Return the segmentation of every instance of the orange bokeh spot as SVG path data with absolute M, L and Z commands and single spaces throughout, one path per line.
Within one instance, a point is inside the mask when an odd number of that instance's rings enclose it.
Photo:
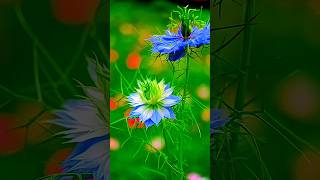
M 304 152 L 304 154 L 297 158 L 294 164 L 293 170 L 294 178 L 296 180 L 319 180 L 320 174 L 320 170 L 319 172 L 320 166 L 320 159 L 319 155 L 313 152 Z
M 137 128 L 144 128 L 145 126 L 146 125 L 142 122 L 139 122 Z
M 43 110 L 43 105 L 39 103 L 33 102 L 19 102 L 16 106 L 16 111 L 17 117 L 19 120 L 19 124 L 17 125 L 22 125 L 27 123 L 32 119 L 36 117 L 37 117 L 37 119 L 27 127 L 29 131 L 28 132 L 27 143 L 30 144 L 36 144 L 41 142 L 45 140 L 50 136 L 52 135 L 52 132 L 48 131 L 51 125 L 50 123 L 44 123 L 44 121 L 52 120 L 56 118 L 52 113 L 46 112 L 41 113 Z
M 47 164 L 44 171 L 45 175 L 51 175 L 56 174 L 63 173 L 63 169 L 62 169 L 61 165 L 53 163 L 48 163 L 50 164 Z
M 129 117 L 130 115 L 130 113 L 132 109 L 130 108 L 131 109 L 127 109 L 124 113 L 124 117 Z
M 210 59 L 210 55 L 206 55 L 205 58 L 205 62 L 208 66 L 209 68 L 211 63 L 210 61 L 211 57 Z
M 0 0 L 0 4 L 3 5 L 8 5 L 14 3 L 16 3 L 16 0 Z
M 139 53 L 135 52 L 133 52 L 129 54 L 127 60 L 127 67 L 130 69 L 134 70 L 139 69 L 141 61 L 141 57 Z
M 119 26 L 119 30 L 122 34 L 126 35 L 130 35 L 134 33 L 135 32 L 135 28 L 132 24 L 128 23 L 124 23 Z
M 85 24 L 89 22 L 94 18 L 96 10 L 100 2 L 100 0 L 52 0 L 52 3 L 53 13 L 56 19 L 66 24 Z
M 164 148 L 165 144 L 165 140 L 161 137 L 157 137 L 153 139 L 151 143 L 154 148 L 158 150 L 162 150 Z
M 8 114 L 3 114 L 5 113 L 1 114 L 0 115 L 0 155 L 7 155 L 15 153 L 24 148 L 25 143 L 26 129 L 27 128 L 15 128 L 18 126 L 17 119 L 14 115 Z
M 131 128 L 133 128 L 136 122 L 135 119 L 133 119 L 129 118 L 128 121 L 128 126 Z
M 132 118 L 129 117 L 127 121 L 128 121 L 128 124 L 129 128 L 144 128 L 145 126 L 146 125 L 142 122 L 140 120 L 138 117 Z
M 120 145 L 119 146 L 119 141 L 116 139 L 112 137 L 110 137 L 110 150 L 114 150 L 112 151 L 118 150 Z
M 116 99 L 114 98 L 110 98 L 110 109 L 112 110 L 116 110 L 118 106 L 117 103 Z
M 203 100 L 209 100 L 210 96 L 210 90 L 208 86 L 204 85 L 200 85 L 197 89 L 197 93 L 198 97 L 202 99 Z
M 61 165 L 64 160 L 71 154 L 72 150 L 71 148 L 66 148 L 59 150 L 54 153 L 49 160 L 49 162 L 47 163 L 44 171 L 45 175 L 50 175 L 54 174 L 61 173 L 63 172 L 62 165 Z
M 165 140 L 161 137 L 156 137 L 149 143 L 151 144 L 146 144 L 145 146 L 146 150 L 152 153 L 156 153 L 164 148 L 165 144 Z
M 201 113 L 201 117 L 203 121 L 208 122 L 210 121 L 210 109 L 208 108 L 202 111 L 204 112 Z
M 308 3 L 309 8 L 313 11 L 315 15 L 320 15 L 320 1 L 318 0 L 309 0 Z
M 140 45 L 146 45 L 147 43 L 146 39 L 150 38 L 152 35 L 150 32 L 150 30 L 146 29 L 142 29 L 139 33 L 139 38 L 138 40 Z
M 110 63 L 113 63 L 117 61 L 119 57 L 119 55 L 117 51 L 111 48 L 110 51 Z
M 115 95 L 115 99 L 117 100 L 117 104 L 120 108 L 121 107 L 127 104 L 127 102 L 126 98 L 123 94 L 119 93 L 120 94 Z
M 59 150 L 53 154 L 50 160 L 53 162 L 57 162 L 58 163 L 63 161 L 71 154 L 72 150 L 72 148 L 65 148 L 60 150 Z
M 278 90 L 278 100 L 279 108 L 285 113 L 292 118 L 302 120 L 314 120 L 320 106 L 319 101 L 320 98 L 318 93 L 319 89 L 315 81 L 311 78 L 306 75 L 302 74 L 297 74 L 283 82 L 280 86 Z

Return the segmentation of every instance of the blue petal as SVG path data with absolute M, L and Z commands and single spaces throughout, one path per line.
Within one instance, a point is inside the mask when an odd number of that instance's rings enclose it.
M 155 124 L 152 120 L 148 119 L 150 120 L 147 120 L 143 123 L 146 125 L 146 129 L 147 128 Z
M 137 106 L 132 109 L 129 115 L 132 116 L 140 116 L 140 113 L 136 112 L 136 110 L 140 107 L 144 105 L 139 105 L 141 106 Z
M 165 85 L 165 90 L 169 89 L 170 88 L 170 84 L 169 83 Z
M 180 59 L 186 55 L 185 49 L 182 49 L 182 50 L 170 53 L 169 54 L 168 60 L 171 61 L 176 61 Z
M 84 152 L 85 151 L 91 146 L 101 141 L 109 139 L 109 134 L 107 134 L 107 135 L 99 137 L 93 138 L 83 142 L 79 143 L 78 144 L 70 155 L 69 158 L 69 159 L 74 157 Z
M 214 129 L 223 127 L 228 121 L 226 120 L 228 119 L 221 119 L 213 121 L 213 123 L 211 123 L 211 127 Z
M 139 116 L 140 121 L 144 122 L 152 117 L 152 116 L 154 112 L 155 111 L 150 109 L 150 110 L 145 109 Z
M 151 120 L 157 125 L 158 125 L 161 119 L 161 117 L 158 111 L 156 110 L 155 109 L 152 115 Z
M 218 109 L 212 109 L 210 113 L 210 118 L 211 120 L 210 125 L 211 133 L 215 132 L 216 134 L 217 130 L 216 129 L 220 128 L 226 125 L 229 121 L 229 117 L 223 117 L 223 111 Z
M 212 120 L 216 120 L 220 118 L 223 114 L 223 111 L 219 109 L 211 109 L 210 116 L 210 117 Z
M 193 30 L 190 35 L 188 41 L 188 45 L 192 47 L 199 47 L 203 45 L 210 44 L 210 24 L 208 24 L 202 29 L 201 30 L 196 27 L 193 27 Z
M 169 116 L 166 118 L 175 119 L 176 118 L 174 113 L 171 107 L 165 107 L 169 112 Z
M 87 158 L 89 159 L 84 159 L 80 161 L 77 158 L 87 151 L 90 148 L 99 148 L 94 151 L 100 151 L 96 153 L 104 154 L 105 156 L 109 156 L 109 153 L 108 146 L 106 146 L 105 152 L 101 152 L 102 149 L 98 146 L 95 146 L 99 144 L 97 143 L 102 143 L 103 141 L 103 144 L 107 143 L 109 138 L 109 135 L 99 137 L 95 138 L 79 143 L 75 148 L 71 155 L 63 162 L 63 166 L 64 172 L 83 173 L 91 173 L 95 175 L 95 177 L 98 177 L 107 178 L 106 175 L 107 172 L 101 172 L 98 170 L 102 168 L 99 166 L 105 166 L 106 161 L 94 163 L 92 165 L 92 161 L 96 159 L 90 159 L 90 157 Z M 83 162 L 81 164 L 81 161 L 85 161 Z M 81 165 L 78 164 L 80 163 Z
M 163 106 L 166 107 L 170 107 L 175 105 L 181 101 L 181 98 L 178 96 L 171 95 L 166 98 L 162 100 Z
M 175 51 L 180 51 L 184 49 L 185 49 L 186 43 L 181 33 L 174 33 L 167 30 L 166 33 L 166 35 L 155 35 L 148 39 L 152 44 L 153 45 L 152 52 L 155 53 L 167 54 L 177 52 Z

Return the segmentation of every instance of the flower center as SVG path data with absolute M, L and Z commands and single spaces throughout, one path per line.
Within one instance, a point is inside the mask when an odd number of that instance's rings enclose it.
M 191 29 L 189 25 L 190 24 L 185 21 L 182 21 L 182 25 L 181 28 L 182 34 L 184 38 L 184 39 L 188 39 L 191 33 Z
M 163 83 L 159 83 L 155 81 L 149 81 L 151 80 L 144 82 L 140 87 L 140 94 L 141 98 L 144 102 L 145 103 L 149 105 L 154 107 L 155 106 L 159 105 L 162 95 L 164 91 L 164 85 Z

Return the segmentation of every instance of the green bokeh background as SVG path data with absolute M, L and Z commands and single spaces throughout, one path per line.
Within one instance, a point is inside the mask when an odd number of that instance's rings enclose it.
M 116 61 L 111 54 L 111 98 L 115 98 L 117 102 L 121 101 L 121 84 L 124 91 L 123 95 L 127 96 L 133 91 L 127 90 L 128 86 L 123 79 L 125 79 L 135 87 L 138 79 L 149 77 L 159 80 L 164 79 L 166 83 L 171 82 L 172 76 L 172 65 L 162 57 L 158 57 L 151 53 L 151 45 L 147 43 L 146 39 L 156 34 L 160 35 L 165 33 L 169 20 L 170 12 L 177 9 L 177 4 L 165 1 L 154 1 L 150 3 L 130 1 L 125 2 L 111 1 L 110 21 L 111 25 L 110 42 L 111 52 L 117 52 Z M 130 107 L 126 105 L 119 107 L 111 112 L 111 137 L 119 143 L 119 149 L 111 151 L 110 168 L 112 177 L 119 179 L 164 179 L 166 178 L 158 173 L 165 173 L 168 179 L 174 179 L 178 177 L 170 174 L 166 166 L 162 169 L 157 167 L 158 161 L 157 157 L 160 153 L 151 153 L 146 149 L 145 144 L 141 143 L 136 137 L 142 138 L 147 141 L 157 137 L 161 134 L 164 119 L 158 127 L 151 127 L 147 130 L 143 129 L 134 129 L 131 133 L 136 135 L 131 139 L 128 132 L 126 119 L 123 119 L 125 111 Z M 199 57 L 191 58 L 190 73 L 190 85 L 188 90 L 192 96 L 202 103 L 205 107 L 201 107 L 193 101 L 190 106 L 201 131 L 201 138 L 195 123 L 186 126 L 188 132 L 185 137 L 183 146 L 184 150 L 184 170 L 185 176 L 190 173 L 197 173 L 202 176 L 209 177 L 210 173 L 210 153 L 209 148 L 210 140 L 209 121 L 202 120 L 201 114 L 205 111 L 209 112 L 210 61 L 209 52 L 209 47 L 205 47 L 199 51 Z M 175 77 L 174 92 L 181 95 L 181 92 L 184 86 L 185 76 L 183 73 L 185 66 L 185 58 L 175 63 L 177 70 Z M 141 61 L 139 68 L 131 68 L 129 61 L 134 61 L 134 58 L 129 58 L 132 53 L 136 54 L 140 57 Z M 205 87 L 208 94 L 206 98 L 200 99 L 197 95 L 197 91 L 199 87 Z M 178 143 L 171 144 L 167 143 L 168 150 L 176 157 L 176 149 Z M 203 10 L 202 15 L 202 20 L 209 21 L 209 10 Z M 181 132 L 172 131 L 170 136 L 178 137 Z M 117 65 L 124 77 L 116 70 Z M 180 78 L 177 77 L 181 74 Z
M 87 65 L 86 56 L 95 57 L 100 61 L 106 63 L 109 49 L 108 36 L 106 32 L 108 28 L 108 18 L 106 14 L 106 3 L 102 2 L 97 9 L 95 18 L 89 22 L 81 17 L 75 17 L 68 21 L 68 12 L 81 11 L 81 7 L 69 8 L 63 17 L 59 18 L 53 13 L 55 8 L 54 1 L 42 1 L 33 0 L 29 1 L 0 1 L 0 105 L 0 127 L 1 131 L 0 150 L 0 179 L 13 180 L 33 180 L 48 174 L 46 169 L 54 170 L 62 162 L 55 157 L 58 163 L 50 167 L 54 154 L 66 148 L 73 148 L 74 144 L 62 144 L 65 140 L 58 137 L 54 138 L 53 134 L 60 130 L 56 127 L 50 126 L 45 121 L 55 118 L 50 114 L 54 109 L 61 108 L 65 100 L 77 98 L 83 94 L 76 80 L 88 85 L 94 85 L 87 72 Z M 36 90 L 35 72 L 38 71 L 42 99 L 40 99 Z M 32 119 L 43 110 L 47 113 L 26 126 Z M 16 130 L 9 130 L 22 125 L 26 125 Z M 11 151 L 6 153 L 5 147 Z M 35 66 L 35 56 L 38 60 Z M 64 75 L 66 80 L 61 80 Z M 11 123 L 10 127 L 6 126 Z
M 319 75 L 320 29 L 319 1 L 313 0 L 259 0 L 256 5 L 256 10 L 260 13 L 256 20 L 258 24 L 254 26 L 254 30 L 252 54 L 253 63 L 252 72 L 259 74 L 259 81 L 252 76 L 251 86 L 252 94 L 258 94 L 266 99 L 264 103 L 277 115 L 279 120 L 298 135 L 319 148 L 320 111 L 319 106 L 320 73 Z M 31 111 L 39 111 L 38 106 L 43 107 L 43 103 L 36 103 L 37 96 L 34 79 L 33 54 L 34 39 L 29 36 L 18 20 L 12 3 L 5 3 L 0 0 L 0 94 L 1 114 L 8 113 L 21 117 L 19 123 L 30 119 Z M 74 79 L 80 80 L 84 84 L 92 84 L 86 70 L 85 55 L 96 54 L 101 61 L 107 59 L 97 43 L 99 40 L 105 47 L 105 52 L 109 50 L 107 21 L 109 17 L 105 16 L 105 11 L 101 9 L 101 13 L 97 16 L 95 25 L 96 33 L 89 33 L 83 48 L 76 59 L 73 67 L 67 78 L 67 84 L 75 87 L 75 91 L 70 91 L 65 83 L 59 81 L 60 77 L 52 67 L 43 52 L 39 52 L 40 79 L 44 102 L 52 108 L 61 107 L 63 100 L 72 98 L 82 93 Z M 86 25 L 80 25 L 64 24 L 53 17 L 51 1 L 33 0 L 19 2 L 22 6 L 22 11 L 32 30 L 44 47 L 48 50 L 58 66 L 64 71 L 70 66 L 70 61 L 79 48 L 80 42 L 86 29 Z M 254 121 L 250 126 L 255 133 L 267 141 L 261 145 L 261 152 L 268 168 L 273 178 L 284 180 L 305 180 L 319 179 L 318 170 L 313 174 L 307 171 L 313 168 L 319 170 L 319 160 L 313 157 L 311 166 L 296 160 L 302 156 L 277 134 L 260 123 Z M 50 158 L 57 150 L 71 146 L 60 144 L 64 141 L 58 137 L 43 144 L 37 145 L 28 145 L 13 154 L 0 156 L 0 179 L 18 180 L 23 179 L 34 179 L 44 175 L 44 170 Z M 161 31 L 168 22 L 168 13 L 176 5 L 157 1 L 158 6 L 152 6 L 146 2 L 120 6 L 126 8 L 131 8 L 142 13 L 138 14 L 129 11 L 114 12 L 118 18 L 150 26 L 150 33 Z M 221 16 L 214 10 L 213 26 L 218 27 L 242 23 L 242 1 L 223 0 L 221 7 Z M 126 57 L 121 54 L 129 54 L 137 41 L 136 35 L 120 39 L 128 46 L 121 46 L 111 39 L 110 44 L 118 48 L 119 57 L 118 61 L 123 69 L 127 68 L 125 64 Z M 241 49 L 241 35 L 219 54 L 234 63 L 238 62 Z M 117 150 L 111 158 L 111 164 L 116 159 L 124 160 L 114 165 L 121 174 L 131 177 L 136 175 L 136 166 L 132 165 L 130 171 L 126 171 L 121 168 L 121 164 L 130 161 L 130 153 L 127 154 Z M 217 47 L 238 30 L 233 29 L 216 32 L 213 38 Z M 297 115 L 297 110 L 306 109 L 313 109 L 316 113 L 306 116 Z M 28 117 L 16 111 L 22 102 L 27 103 L 31 110 L 23 106 Z M 248 151 L 245 143 L 241 146 L 239 154 L 251 156 L 252 151 Z M 231 69 L 230 65 L 224 64 L 217 67 L 216 72 L 224 72 Z M 209 169 L 204 169 L 199 166 L 192 170 L 204 175 L 208 173 Z M 238 179 L 246 179 L 250 174 L 244 170 L 239 173 Z M 281 86 L 287 82 L 291 85 L 285 91 L 281 91 Z M 251 166 L 255 167 L 259 165 L 253 158 L 248 161 Z M 199 148 L 193 148 L 192 155 L 206 150 Z M 195 86 L 207 81 L 203 79 L 195 79 Z M 140 51 L 144 62 L 148 50 Z M 114 32 L 119 34 L 116 22 L 112 24 Z M 308 152 L 308 148 L 297 142 L 303 151 Z M 312 103 L 300 104 L 306 99 L 310 99 Z M 145 156 L 142 152 L 139 160 L 144 162 Z M 297 105 L 289 110 L 285 108 L 289 105 Z M 231 90 L 228 96 L 233 97 L 235 91 Z M 48 138 L 50 134 L 37 136 Z M 131 148 L 127 151 L 132 153 L 135 149 Z M 120 144 L 125 136 L 119 138 Z M 35 99 L 27 101 L 25 97 Z M 297 81 L 286 81 L 292 78 Z M 154 175 L 146 173 L 146 177 Z M 12 96 L 21 94 L 23 97 Z M 291 95 L 292 90 L 297 92 Z M 61 96 L 62 100 L 56 97 Z M 279 99 L 288 96 L 283 100 Z
M 276 117 L 277 121 L 283 124 L 298 136 L 311 143 L 315 148 L 319 149 L 319 142 L 320 108 L 319 104 L 320 76 L 318 68 L 320 64 L 318 54 L 320 50 L 319 22 L 320 18 L 319 13 L 320 6 L 319 1 L 307 0 L 296 0 L 264 1 L 255 1 L 255 11 L 258 15 L 254 20 L 252 36 L 251 63 L 249 74 L 249 86 L 246 94 L 249 98 L 258 97 L 246 110 L 253 111 L 260 110 L 263 106 Z M 306 145 L 300 142 L 282 129 L 281 131 L 309 158 L 310 162 L 303 158 L 303 154 L 299 152 L 275 131 L 258 120 L 245 117 L 243 122 L 258 138 L 262 157 L 273 179 L 290 180 L 300 180 L 307 179 L 314 180 L 319 179 L 319 156 Z M 233 65 L 239 66 L 243 44 L 243 33 L 217 54 L 229 62 L 224 61 L 218 58 L 214 58 L 213 73 L 219 74 L 231 72 L 235 69 Z M 233 25 L 243 24 L 244 9 L 245 1 L 222 1 L 220 15 L 217 7 L 213 12 L 214 27 L 223 27 Z M 239 144 L 238 150 L 235 156 L 244 160 L 239 160 L 253 170 L 259 177 L 261 164 L 257 160 L 255 152 L 246 140 L 241 140 Z M 214 45 L 213 50 L 217 48 L 238 32 L 242 28 L 233 28 L 229 29 L 213 31 Z M 237 163 L 236 179 L 256 179 L 246 167 Z M 228 75 L 218 77 L 213 81 L 214 93 L 222 89 L 222 84 L 237 78 Z M 229 105 L 233 105 L 236 92 L 236 82 L 225 93 L 224 98 Z M 269 123 L 273 122 L 268 118 Z

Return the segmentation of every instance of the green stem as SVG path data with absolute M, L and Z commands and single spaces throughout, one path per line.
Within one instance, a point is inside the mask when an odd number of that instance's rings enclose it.
M 79 42 L 75 52 L 70 61 L 70 63 L 66 69 L 65 72 L 64 76 L 60 78 L 63 78 L 63 80 L 67 80 L 69 75 L 81 56 L 81 52 L 82 53 L 87 41 L 88 37 L 92 24 L 92 22 L 90 22 L 85 28 L 84 32 L 82 34 Z
M 183 94 L 182 111 L 184 111 L 185 107 L 187 92 L 189 81 L 189 72 L 190 60 L 188 54 L 186 56 L 186 76 L 184 89 Z M 179 135 L 179 167 L 182 173 L 181 174 L 181 179 L 184 179 L 183 162 L 184 161 L 183 154 L 183 138 L 181 132 Z M 187 53 L 189 50 L 189 48 L 187 48 Z
M 174 84 L 175 76 L 175 67 L 173 63 L 171 63 L 172 67 L 172 77 L 171 86 L 175 85 Z
M 235 108 L 238 112 L 243 110 L 244 104 L 245 106 L 245 101 L 247 90 L 248 82 L 248 78 L 250 63 L 251 50 L 252 42 L 252 26 L 248 25 L 245 29 L 244 32 L 243 43 L 243 47 L 240 62 L 240 68 L 242 73 L 240 75 L 238 87 L 235 100 Z M 246 0 L 244 15 L 244 24 L 249 24 L 251 19 L 254 15 L 254 0 Z M 241 130 L 239 125 L 238 131 L 237 129 L 232 135 L 231 147 L 233 151 L 236 149 L 238 138 L 238 134 L 240 133 L 236 132 Z M 243 118 L 241 117 L 243 116 L 239 115 L 239 119 Z
M 15 9 L 16 13 L 18 19 L 20 24 L 30 38 L 34 41 L 37 46 L 38 50 L 45 56 L 50 64 L 50 65 L 56 72 L 60 77 L 62 77 L 64 76 L 64 72 L 59 66 L 56 62 L 56 60 L 52 57 L 48 51 L 40 41 L 38 37 L 35 35 L 25 18 L 22 12 L 20 5 L 17 5 Z M 62 79 L 69 91 L 73 92 L 77 92 L 76 91 L 74 88 L 67 80 L 63 79 Z
M 183 163 L 183 139 L 181 133 L 179 135 L 180 140 L 179 145 L 179 163 L 180 169 L 182 173 L 181 174 L 181 180 L 185 179 L 184 178 Z
M 170 153 L 170 149 L 168 148 L 169 142 L 169 140 L 166 134 L 166 127 L 167 129 L 166 123 L 163 123 L 163 127 L 164 126 L 162 130 L 163 137 L 165 142 L 165 147 L 164 151 L 168 156 Z M 171 178 L 172 176 L 172 172 L 171 168 L 167 169 L 169 170 L 168 174 Z
M 128 87 L 129 88 L 133 90 L 130 83 L 128 81 L 125 77 L 124 75 L 119 68 L 117 64 L 114 65 L 116 66 L 114 66 L 116 70 L 119 74 L 122 79 L 124 80 Z
M 39 102 L 42 102 L 42 94 L 40 85 L 39 74 L 39 68 L 38 59 L 37 46 L 35 42 L 33 51 L 34 59 L 34 72 L 35 84 L 36 88 L 37 96 Z
M 189 57 L 190 56 L 186 55 L 186 73 L 185 71 L 186 75 L 185 86 L 184 88 L 183 95 L 182 101 L 183 99 L 182 105 L 182 109 L 184 109 L 184 106 L 186 101 L 187 91 L 189 80 L 189 70 L 190 62 Z

